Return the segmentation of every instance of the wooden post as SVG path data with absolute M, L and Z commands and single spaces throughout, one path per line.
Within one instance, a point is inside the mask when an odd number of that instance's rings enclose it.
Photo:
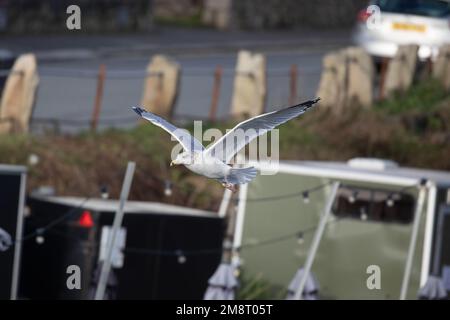
M 210 107 L 209 118 L 210 121 L 213 122 L 216 120 L 217 109 L 220 92 L 221 81 L 223 72 L 223 70 L 221 66 L 217 66 L 214 73 L 214 81 L 212 93 L 212 98 Z
M 0 126 L 0 133 L 9 133 L 13 132 L 20 133 L 28 133 L 33 109 L 35 104 L 39 81 L 36 58 L 34 54 L 23 54 L 16 59 L 12 67 L 4 84 L 3 95 L 0 91 L 0 119 L 2 119 Z
M 101 109 L 101 105 L 103 93 L 104 84 L 106 72 L 106 66 L 102 63 L 99 68 L 99 70 L 97 82 L 97 87 L 94 105 L 91 122 L 91 129 L 92 131 L 96 131 L 98 123 L 98 119 L 100 114 Z
M 433 63 L 431 55 L 427 60 L 426 62 L 426 66 L 427 70 L 426 68 L 427 76 L 430 77 L 431 77 L 433 72 Z
M 298 73 L 298 69 L 296 64 L 292 64 L 290 70 L 290 91 L 289 104 L 292 105 L 296 104 L 297 102 L 297 91 Z
M 233 87 L 233 93 L 231 101 L 231 117 L 253 117 L 259 115 L 264 112 L 267 92 L 267 88 L 266 59 L 264 54 L 251 52 L 244 50 L 239 51 L 235 71 Z
M 387 69 L 389 61 L 389 59 L 387 58 L 383 58 L 381 62 L 380 76 L 379 89 L 379 97 L 378 95 L 379 100 L 385 99 L 384 98 L 385 94 L 384 89 L 386 78 Z

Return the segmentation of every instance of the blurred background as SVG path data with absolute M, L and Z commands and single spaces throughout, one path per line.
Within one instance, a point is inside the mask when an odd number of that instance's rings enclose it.
M 63 0 L 0 0 L 0 168 L 6 180 L 0 182 L 5 204 L 12 201 L 0 230 L 11 236 L 5 254 L 4 298 L 58 298 L 91 299 L 98 281 L 106 243 L 128 160 L 136 163 L 123 230 L 108 284 L 110 299 L 203 299 L 208 286 L 224 288 L 213 279 L 229 279 L 232 297 L 280 299 L 295 293 L 308 253 L 324 207 L 330 197 L 334 199 L 332 216 L 343 221 L 324 236 L 323 251 L 318 250 L 318 264 L 304 289 L 313 298 L 380 299 L 417 298 L 422 287 L 422 297 L 444 298 L 450 289 L 450 262 L 445 237 L 450 231 L 445 211 L 449 204 L 450 168 L 450 1 L 441 0 L 133 0 L 67 1 Z M 278 175 L 258 178 L 237 195 L 226 195 L 219 184 L 194 175 L 184 168 L 168 169 L 173 144 L 162 130 L 138 120 L 130 107 L 139 105 L 191 131 L 195 120 L 202 120 L 203 130 L 214 128 L 224 130 L 247 118 L 318 97 L 322 99 L 317 109 L 280 127 L 279 151 L 281 163 L 289 165 Z M 369 259 L 392 271 L 390 284 L 380 291 L 367 290 L 365 277 Z M 79 264 L 86 273 L 81 292 L 66 289 L 66 265 Z M 378 242 L 382 248 L 373 256 L 353 244 Z M 422 216 L 416 213 L 422 188 L 428 188 Z M 319 185 L 318 196 L 308 205 L 303 199 Z M 330 182 L 341 181 L 338 194 L 332 197 Z M 350 247 L 356 256 L 350 259 L 344 249 Z M 229 297 L 213 290 L 209 297 Z M 284 268 L 269 261 L 276 256 Z M 325 256 L 333 260 L 337 267 L 333 270 Z M 428 291 L 430 275 L 437 279 Z M 355 283 L 348 279 L 360 271 Z M 392 209 L 392 197 L 400 207 Z M 366 230 L 369 236 L 360 235 L 357 230 Z M 326 175 L 316 173 L 317 165 Z M 355 191 L 361 196 L 355 204 Z M 43 261 L 39 268 L 33 261 Z

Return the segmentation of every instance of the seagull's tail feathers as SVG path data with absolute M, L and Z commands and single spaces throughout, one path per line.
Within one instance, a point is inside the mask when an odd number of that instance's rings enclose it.
M 227 182 L 234 184 L 245 184 L 253 180 L 256 176 L 258 172 L 254 167 L 250 167 L 248 168 L 235 168 L 231 169 L 229 174 L 228 174 L 226 178 Z

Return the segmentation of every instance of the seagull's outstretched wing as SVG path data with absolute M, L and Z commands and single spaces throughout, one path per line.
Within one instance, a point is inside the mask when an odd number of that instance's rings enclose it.
M 262 135 L 280 125 L 302 114 L 320 100 L 320 98 L 316 98 L 316 99 L 304 102 L 294 106 L 260 115 L 242 122 L 236 126 L 225 135 L 212 144 L 204 151 L 210 155 L 218 158 L 225 163 L 229 163 L 236 153 L 237 153 L 247 144 L 259 136 Z
M 194 137 L 187 132 L 183 129 L 178 128 L 164 119 L 142 108 L 138 107 L 131 107 L 135 112 L 143 118 L 149 121 L 155 125 L 162 128 L 173 136 L 173 137 L 177 139 L 182 146 L 186 151 L 191 152 L 195 151 L 202 152 L 204 149 L 203 145 Z

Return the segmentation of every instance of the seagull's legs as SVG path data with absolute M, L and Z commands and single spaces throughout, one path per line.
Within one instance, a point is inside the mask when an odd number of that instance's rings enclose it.
M 222 186 L 225 188 L 233 192 L 234 194 L 237 190 L 237 189 L 236 185 L 232 184 L 233 183 L 224 182 L 223 181 Z

